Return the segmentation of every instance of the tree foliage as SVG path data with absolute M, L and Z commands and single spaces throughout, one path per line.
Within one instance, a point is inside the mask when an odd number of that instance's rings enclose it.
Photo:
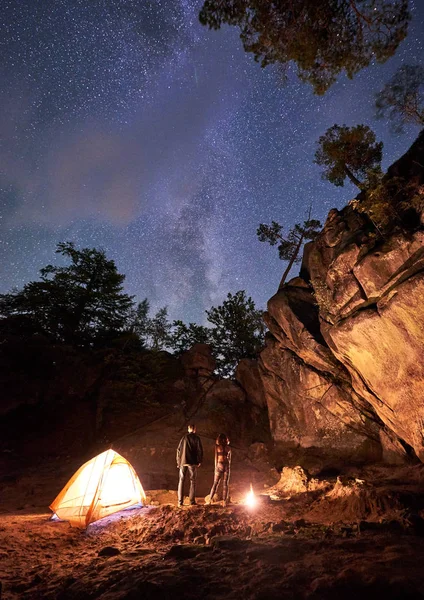
M 208 321 L 213 325 L 210 331 L 210 338 L 213 348 L 219 373 L 224 376 L 231 375 L 242 358 L 254 358 L 262 348 L 264 341 L 265 326 L 262 318 L 262 311 L 257 310 L 251 297 L 246 297 L 246 292 L 244 290 L 236 292 L 233 296 L 230 292 L 223 304 L 206 311 Z
M 325 134 L 319 138 L 314 162 L 325 168 L 322 177 L 337 186 L 343 186 L 347 176 L 360 189 L 368 188 L 371 180 L 375 180 L 381 172 L 381 166 L 383 142 L 377 142 L 373 131 L 367 125 L 358 125 L 354 127 L 340 126 L 336 124 L 327 130 Z
M 398 69 L 390 80 L 376 96 L 376 110 L 378 118 L 388 117 L 392 123 L 393 130 L 398 133 L 402 132 L 406 124 L 411 123 L 418 125 L 422 127 L 424 124 L 424 98 L 422 92 L 424 84 L 424 68 L 419 65 L 403 65 Z
M 368 190 L 357 199 L 353 200 L 349 203 L 355 210 L 366 215 L 374 226 L 379 236 L 383 238 L 389 236 L 397 226 L 406 231 L 415 229 L 421 226 L 421 215 L 424 208 L 424 190 L 413 181 L 402 176 L 387 176 L 372 189 Z
M 59 243 L 56 251 L 71 263 L 65 266 L 48 265 L 40 271 L 41 279 L 25 285 L 22 290 L 0 295 L 0 318 L 2 322 L 2 331 L 25 331 L 27 335 L 46 334 L 56 342 L 88 347 L 120 345 L 129 354 L 142 348 L 156 352 L 162 350 L 172 350 L 179 355 L 196 343 L 210 343 L 217 360 L 219 373 L 230 376 L 241 358 L 255 356 L 261 346 L 265 329 L 260 311 L 256 311 L 252 298 L 247 298 L 243 290 L 233 295 L 229 294 L 223 304 L 206 312 L 210 327 L 179 321 L 169 322 L 167 307 L 160 308 L 153 316 L 149 316 L 150 306 L 147 298 L 137 304 L 133 303 L 133 298 L 122 291 L 125 276 L 118 273 L 114 262 L 107 259 L 103 251 L 89 248 L 77 249 L 72 242 Z
M 210 329 L 202 325 L 198 325 L 194 323 L 189 323 L 187 326 L 182 320 L 175 320 L 172 325 L 172 332 L 170 336 L 170 340 L 169 345 L 177 355 L 179 355 L 188 350 L 196 343 L 210 343 Z
M 167 307 L 163 307 L 157 310 L 154 316 L 149 316 L 150 308 L 150 303 L 146 297 L 142 302 L 138 303 L 136 307 L 132 309 L 128 327 L 129 332 L 136 335 L 139 341 L 145 348 L 156 351 L 165 349 L 170 346 L 172 325 L 168 319 L 168 311 Z
M 123 329 L 126 324 L 133 302 L 132 298 L 123 292 L 124 275 L 119 274 L 113 260 L 108 260 L 102 250 L 86 248 L 78 250 L 72 242 L 58 243 L 56 252 L 71 261 L 67 266 L 48 265 L 40 270 L 41 280 L 28 283 L 21 290 L 0 296 L 0 316 L 7 317 L 18 315 L 25 315 L 37 326 L 56 340 L 78 345 L 85 345 L 115 335 Z
M 172 326 L 168 319 L 168 314 L 167 307 L 163 307 L 158 310 L 154 316 L 147 321 L 147 344 L 150 349 L 157 351 L 165 349 L 169 344 L 171 330 Z
M 142 346 L 147 346 L 147 340 L 149 320 L 148 313 L 149 315 L 150 305 L 148 299 L 146 298 L 131 309 L 128 324 L 128 331 L 136 336 Z
M 285 238 L 282 233 L 284 227 L 277 222 L 272 221 L 271 225 L 261 224 L 257 230 L 257 235 L 260 242 L 268 242 L 271 246 L 278 245 L 279 256 L 281 260 L 287 260 L 288 264 L 280 282 L 279 289 L 283 286 L 290 271 L 294 263 L 299 262 L 300 258 L 300 252 L 305 241 L 315 240 L 322 225 L 319 220 L 311 219 L 309 214 L 308 219 L 304 221 L 302 225 L 298 223 L 293 226 L 289 231 Z
M 311 84 L 316 94 L 324 94 L 343 71 L 350 78 L 373 61 L 383 63 L 394 54 L 399 44 L 406 36 L 410 17 L 407 0 L 205 0 L 199 16 L 200 22 L 212 29 L 219 29 L 224 23 L 239 27 L 241 39 L 246 52 L 251 52 L 262 67 L 275 63 L 282 65 L 285 70 L 292 61 L 296 65 L 299 78 Z
M 192 323 L 186 324 L 181 321 L 174 321 L 169 345 L 177 355 L 186 351 L 196 343 L 207 343 L 211 345 L 213 354 L 217 362 L 217 370 L 221 376 L 231 376 L 240 360 L 244 358 L 255 358 L 263 345 L 265 328 L 262 318 L 262 311 L 257 310 L 251 297 L 246 297 L 245 291 L 239 291 L 233 295 L 229 293 L 225 301 L 220 305 L 206 312 L 209 327 Z
M 386 235 L 393 227 L 397 219 L 394 200 L 398 189 L 398 179 L 394 179 L 387 182 L 381 183 L 372 189 L 368 190 L 361 198 L 360 200 L 356 199 L 349 204 L 360 213 L 367 215 L 371 222 L 374 226 L 380 236 Z

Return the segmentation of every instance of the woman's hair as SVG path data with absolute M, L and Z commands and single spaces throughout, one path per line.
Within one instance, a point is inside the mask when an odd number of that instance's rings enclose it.
M 216 445 L 220 445 L 225 446 L 229 444 L 229 440 L 226 434 L 220 433 L 217 438 L 216 441 Z

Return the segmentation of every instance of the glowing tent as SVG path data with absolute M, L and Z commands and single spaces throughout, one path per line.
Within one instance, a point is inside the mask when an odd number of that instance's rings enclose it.
M 140 481 L 134 469 L 126 459 L 113 450 L 108 450 L 93 458 L 80 467 L 72 477 L 50 506 L 50 508 L 60 520 L 69 521 L 72 526 L 85 527 L 95 521 L 118 511 L 143 502 L 146 498 Z

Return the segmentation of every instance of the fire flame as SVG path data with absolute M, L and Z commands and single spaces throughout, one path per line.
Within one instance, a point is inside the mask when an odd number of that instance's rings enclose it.
M 247 506 L 250 508 L 254 508 L 256 505 L 257 501 L 256 497 L 254 493 L 252 484 L 250 484 L 250 490 L 248 494 L 246 495 L 245 504 Z

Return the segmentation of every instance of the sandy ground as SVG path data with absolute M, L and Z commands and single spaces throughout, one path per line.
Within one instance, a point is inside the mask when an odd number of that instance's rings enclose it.
M 42 503 L 55 479 L 50 470 L 38 471 L 36 477 L 6 482 L 0 516 L 0 575 L 2 600 L 35 599 L 181 599 L 314 599 L 367 599 L 382 596 L 387 600 L 424 598 L 424 555 L 421 482 L 422 470 L 370 470 L 367 482 L 353 478 L 312 482 L 307 490 L 290 478 L 291 494 L 287 493 L 287 484 L 266 489 L 267 495 L 261 495 L 255 510 L 244 506 L 241 488 L 233 490 L 233 504 L 225 508 L 219 505 L 176 508 L 176 491 L 160 490 L 147 492 L 151 506 L 121 512 L 91 525 L 85 530 L 72 529 L 68 523 L 51 521 Z M 30 499 L 28 485 L 35 496 Z

